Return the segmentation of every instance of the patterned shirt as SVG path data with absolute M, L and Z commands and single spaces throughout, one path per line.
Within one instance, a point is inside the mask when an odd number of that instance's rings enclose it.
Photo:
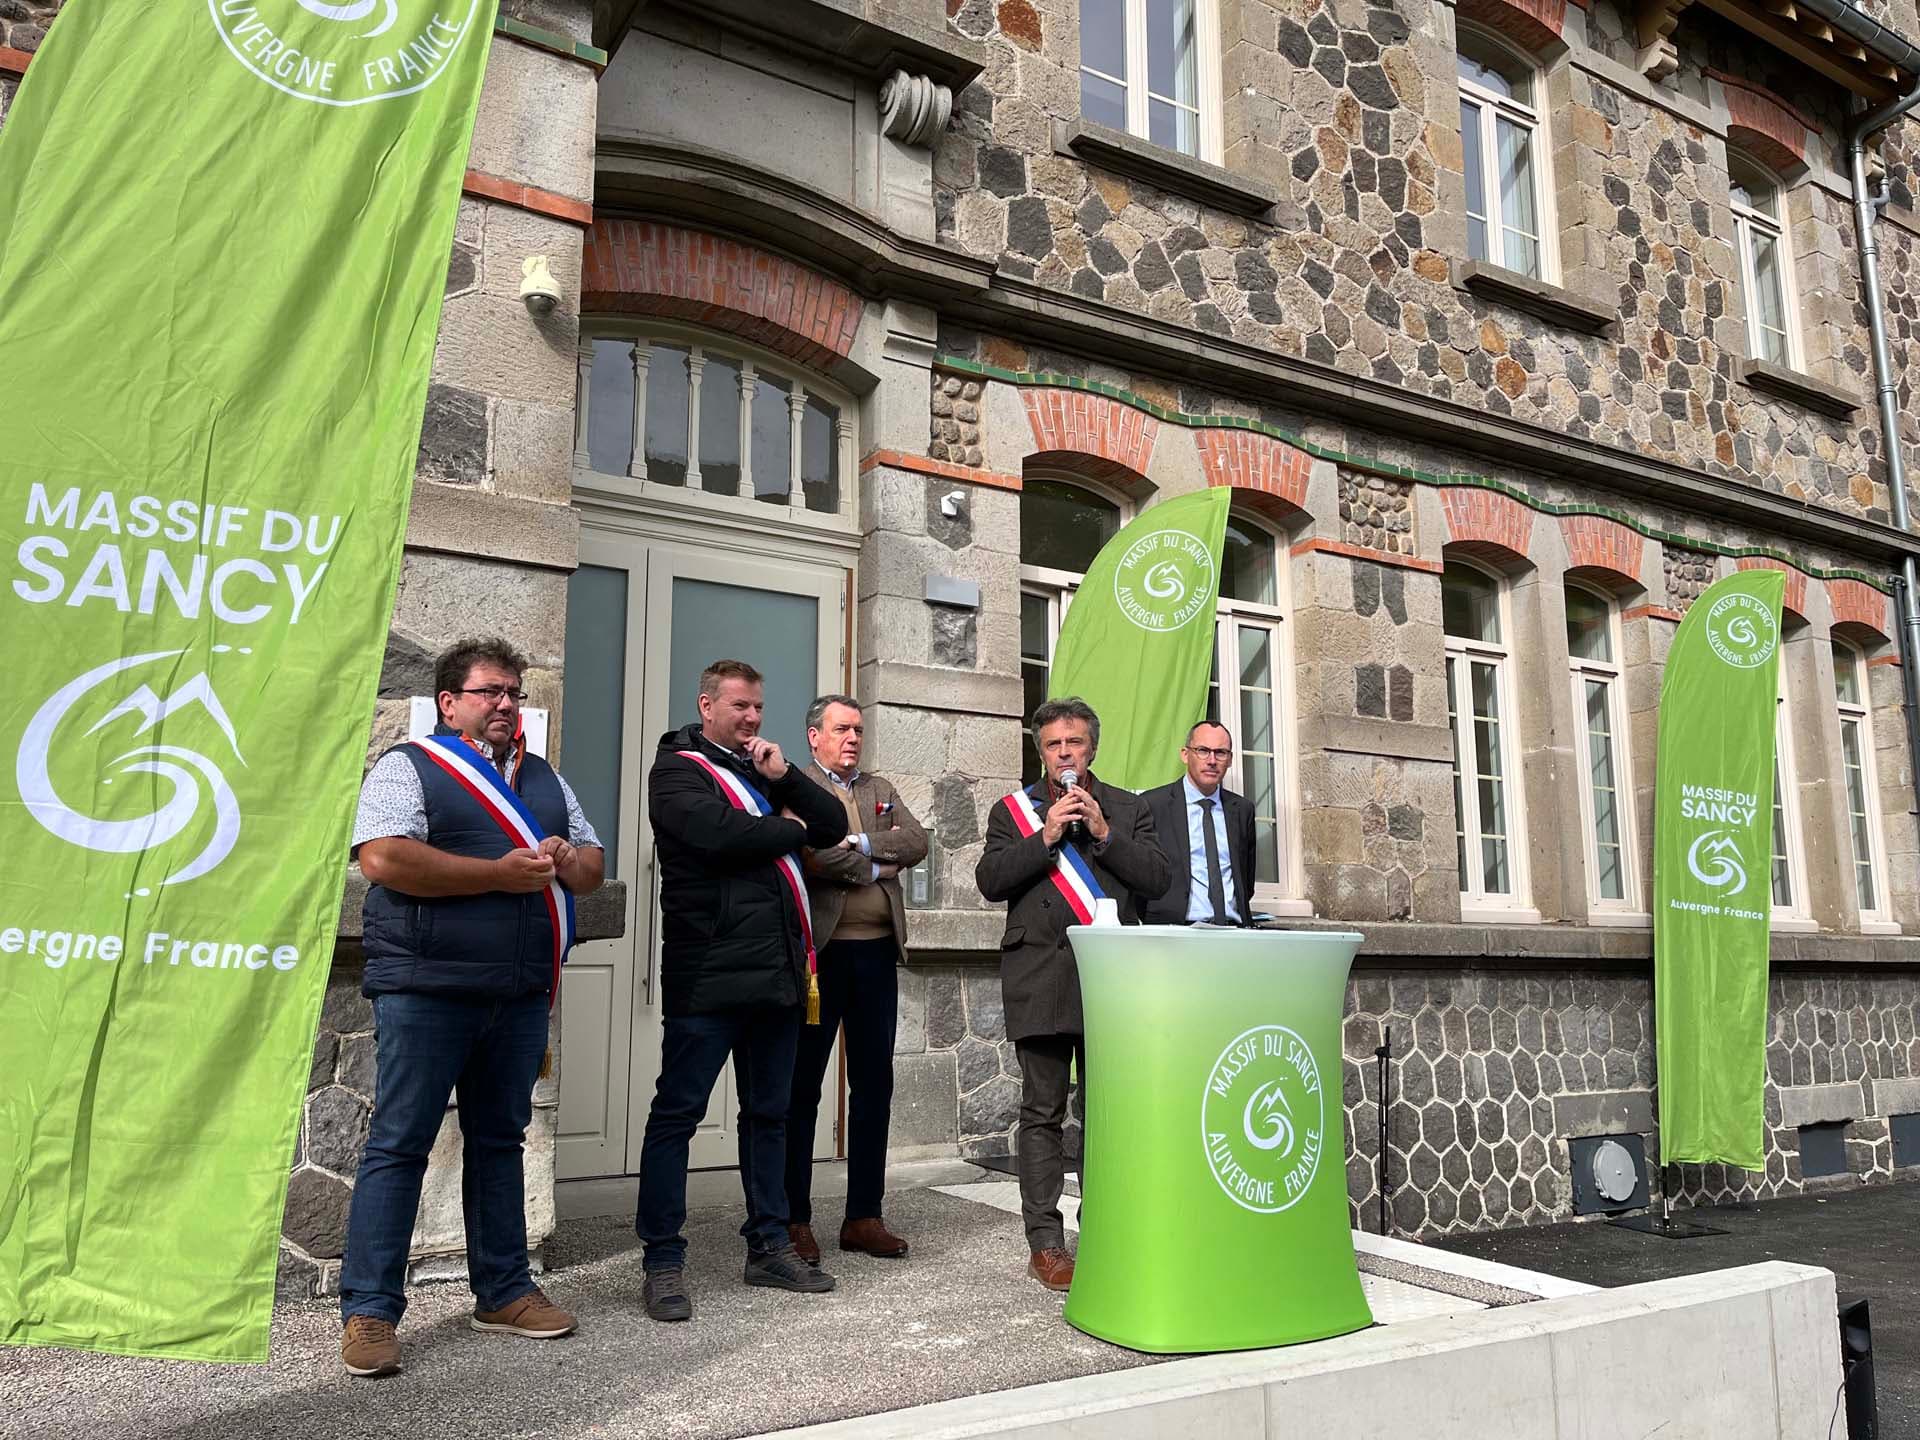
M 382 838 L 407 838 L 427 843 L 429 831 L 424 789 L 413 763 L 396 749 L 385 754 L 367 775 L 362 787 L 351 844 L 354 851 L 370 840 Z M 601 843 L 567 781 L 556 772 L 568 812 L 568 843 L 575 847 L 599 847 Z M 518 754 L 510 754 L 505 773 L 510 784 L 518 765 Z M 473 742 L 477 750 L 491 762 L 493 747 L 485 740 Z

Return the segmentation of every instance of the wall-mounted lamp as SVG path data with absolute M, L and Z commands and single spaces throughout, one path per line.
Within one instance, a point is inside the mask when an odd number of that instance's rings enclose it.
M 561 298 L 560 289 L 550 270 L 548 257 L 544 255 L 530 255 L 523 260 L 523 279 L 520 289 L 520 296 L 530 315 L 541 318 L 552 314 Z
M 940 499 L 939 506 L 942 515 L 949 518 L 955 518 L 960 514 L 968 497 L 966 492 L 955 490 L 949 492 Z

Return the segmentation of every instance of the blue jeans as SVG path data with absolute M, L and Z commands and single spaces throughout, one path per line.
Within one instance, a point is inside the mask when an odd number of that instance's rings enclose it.
M 400 992 L 373 997 L 377 1046 L 377 1092 L 370 1131 L 352 1198 L 341 1284 L 343 1318 L 364 1314 L 397 1323 L 407 1307 L 403 1287 L 425 1169 L 451 1094 L 456 1093 L 462 1140 L 462 1188 L 469 1280 L 480 1310 L 496 1310 L 534 1289 L 526 1248 L 522 1144 L 532 1111 L 532 1092 L 548 1040 L 548 1002 L 544 993 L 497 1001 Z
M 731 1054 L 739 1100 L 738 1159 L 747 1213 L 741 1232 L 752 1255 L 775 1253 L 786 1246 L 785 1134 L 799 1029 L 803 1016 L 800 1008 L 753 1007 L 700 1015 L 669 1017 L 664 1020 L 662 1066 L 644 1137 L 635 1230 L 645 1246 L 643 1266 L 650 1270 L 681 1266 L 685 1256 L 686 1180 L 690 1139 L 705 1116 L 714 1084 Z

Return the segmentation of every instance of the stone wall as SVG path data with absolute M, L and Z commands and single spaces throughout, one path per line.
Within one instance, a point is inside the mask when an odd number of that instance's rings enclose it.
M 1695 6 L 1681 18 L 1682 70 L 1668 82 L 1648 82 L 1631 67 L 1632 7 L 1568 8 L 1544 84 L 1564 285 L 1612 313 L 1611 334 L 1588 337 L 1453 288 L 1453 262 L 1466 253 L 1453 7 L 1439 3 L 1320 5 L 1290 0 L 1244 0 L 1223 6 L 1224 164 L 1278 196 L 1269 220 L 1249 221 L 1055 151 L 1055 127 L 1079 122 L 1079 8 L 1070 0 L 1010 4 L 957 0 L 951 26 L 990 47 L 994 62 L 960 97 L 935 162 L 940 237 L 1020 278 L 1137 313 L 1702 469 L 1846 511 L 1886 514 L 1871 410 L 1841 421 L 1749 388 L 1739 377 L 1749 346 L 1727 195 L 1728 86 L 1715 76 L 1809 97 L 1812 170 L 1787 177 L 1809 382 L 1863 396 L 1871 388 L 1845 184 L 1836 174 L 1844 109 L 1836 94 L 1791 78 L 1784 58 L 1747 61 L 1757 46 Z M 1919 223 L 1908 213 L 1881 228 L 1888 272 L 1905 277 Z

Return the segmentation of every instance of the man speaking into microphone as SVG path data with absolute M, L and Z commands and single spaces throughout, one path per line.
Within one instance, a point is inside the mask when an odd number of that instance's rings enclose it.
M 1034 711 L 1031 730 L 1045 770 L 1041 782 L 1005 797 L 991 812 L 975 880 L 985 900 L 1008 902 L 1007 921 L 1000 952 L 1007 1035 L 1014 1041 L 1023 1072 L 1017 1163 L 1032 1277 L 1054 1291 L 1069 1289 L 1075 1264 L 1065 1248 L 1060 1199 L 1064 1184 L 1063 1136 L 1072 1067 L 1077 1060 L 1083 1096 L 1087 1079 L 1079 979 L 1066 929 L 1091 922 L 1097 900 L 1112 898 L 1124 923 L 1135 922 L 1134 892 L 1158 896 L 1170 885 L 1171 865 L 1156 843 L 1152 818 L 1138 796 L 1103 785 L 1091 772 L 1099 741 L 1099 717 L 1081 698 L 1047 700 Z

